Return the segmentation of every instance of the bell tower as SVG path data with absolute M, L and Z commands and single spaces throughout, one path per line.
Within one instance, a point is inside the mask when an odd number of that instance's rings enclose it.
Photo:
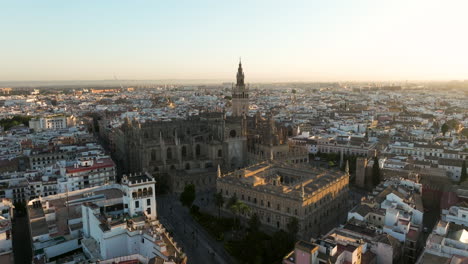
M 249 88 L 245 85 L 244 76 L 241 60 L 239 60 L 239 64 L 237 73 L 236 77 L 237 81 L 236 85 L 232 89 L 232 117 L 241 117 L 248 114 L 249 107 Z

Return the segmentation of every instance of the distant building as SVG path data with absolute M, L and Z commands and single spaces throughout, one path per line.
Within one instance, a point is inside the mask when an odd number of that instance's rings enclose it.
M 51 130 L 57 130 L 65 128 L 67 128 L 67 117 L 62 115 L 54 115 L 52 116 L 42 117 L 31 119 L 29 122 L 29 128 L 36 130 L 34 131 Z
M 354 137 L 346 136 L 340 136 L 335 139 L 333 138 L 323 138 L 317 139 L 317 146 L 318 152 L 323 153 L 334 153 L 338 154 L 343 153 L 344 155 L 361 156 L 370 158 L 376 156 L 377 152 L 375 143 L 370 143 L 366 142 L 365 138 Z
M 112 159 L 108 157 L 104 157 L 99 159 L 87 159 L 75 161 L 69 166 L 62 166 L 60 169 L 60 173 L 61 177 L 58 182 L 59 192 L 71 191 L 110 184 L 114 183 L 116 180 L 116 166 Z

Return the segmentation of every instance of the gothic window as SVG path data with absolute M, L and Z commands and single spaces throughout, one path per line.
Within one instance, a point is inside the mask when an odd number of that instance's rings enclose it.
M 154 161 L 156 160 L 156 151 L 153 149 L 151 152 L 151 160 Z
M 186 146 L 183 146 L 181 152 L 183 158 L 184 156 L 184 159 L 187 155 L 187 150 Z
M 196 155 L 197 157 L 200 156 L 201 150 L 201 148 L 199 144 L 197 144 L 196 147 Z
M 230 131 L 230 137 L 236 137 L 236 129 L 235 131 L 234 129 Z
M 172 159 L 172 152 L 171 148 L 167 148 L 167 153 L 166 158 L 168 159 Z

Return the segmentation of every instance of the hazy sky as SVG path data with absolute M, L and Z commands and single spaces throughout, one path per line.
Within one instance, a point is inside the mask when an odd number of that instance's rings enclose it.
M 0 80 L 88 80 L 113 79 L 115 74 L 119 79 L 218 79 L 234 81 L 239 55 L 243 61 L 247 82 L 264 81 L 328 81 L 351 80 L 419 80 L 468 79 L 468 1 L 394 0 L 335 0 L 273 1 L 237 0 L 233 1 L 175 0 L 130 1 L 104 0 L 94 1 L 40 0 L 22 1 L 0 0 Z

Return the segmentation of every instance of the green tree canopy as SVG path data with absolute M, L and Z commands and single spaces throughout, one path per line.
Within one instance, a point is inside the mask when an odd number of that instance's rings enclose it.
M 248 222 L 248 225 L 251 232 L 255 232 L 259 231 L 259 229 L 261 224 L 257 214 L 255 212 L 250 218 Z
M 224 205 L 224 201 L 225 202 L 221 192 L 219 192 L 214 194 L 214 200 L 215 204 L 218 208 L 218 218 L 220 218 L 220 210 L 223 205 Z
M 184 186 L 184 190 L 181 194 L 180 197 L 180 201 L 181 201 L 183 205 L 190 208 L 192 205 L 196 197 L 195 189 L 195 185 L 191 184 Z
M 11 118 L 5 118 L 0 120 L 0 127 L 1 125 L 4 129 L 6 131 L 15 126 L 23 124 L 23 125 L 28 126 L 29 126 L 29 122 L 32 117 L 28 116 L 16 115 Z
M 446 124 L 448 123 L 444 123 L 441 128 L 442 133 L 444 134 L 448 132 L 449 128 L 450 127 Z

